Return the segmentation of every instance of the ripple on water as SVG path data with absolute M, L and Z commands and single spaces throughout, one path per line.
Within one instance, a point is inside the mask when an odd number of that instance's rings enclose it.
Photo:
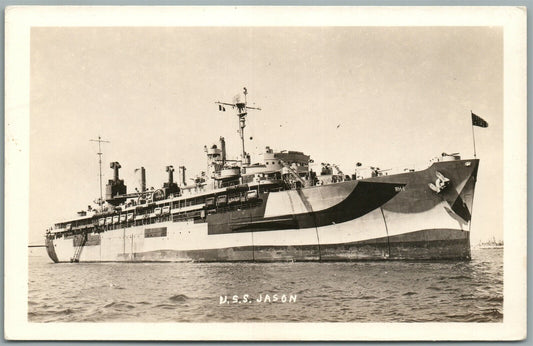
M 487 301 L 488 302 L 503 302 L 504 299 L 503 296 L 491 296 L 493 297 L 481 298 L 482 299 L 483 299 Z
M 112 302 L 102 306 L 105 308 L 112 308 L 117 310 L 126 309 L 133 309 L 136 307 L 126 302 Z
M 182 294 L 178 294 L 170 297 L 169 300 L 170 300 L 174 302 L 184 302 L 188 300 L 188 297 L 186 295 Z
M 174 309 L 178 306 L 171 304 L 158 304 L 154 306 L 153 307 L 153 308 L 166 309 Z

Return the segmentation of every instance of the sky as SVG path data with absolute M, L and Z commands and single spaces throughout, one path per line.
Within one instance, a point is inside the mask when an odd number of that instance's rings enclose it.
M 260 107 L 262 111 L 249 111 L 245 132 L 247 151 L 252 154 L 252 161 L 259 161 L 266 145 L 278 150 L 297 150 L 309 155 L 317 162 L 337 163 L 346 174 L 352 174 L 357 161 L 382 168 L 422 166 L 443 152 L 460 152 L 463 158 L 473 158 L 471 110 L 489 122 L 489 128 L 475 128 L 477 157 L 481 159 L 473 211 L 471 242 L 503 237 L 503 137 L 503 31 L 500 27 L 122 27 L 32 27 L 30 50 L 30 243 L 42 243 L 45 229 L 56 222 L 72 217 L 99 196 L 97 143 L 89 141 L 100 137 L 111 142 L 103 145 L 104 183 L 113 176 L 108 163 L 118 160 L 122 167 L 120 174 L 131 192 L 137 187 L 133 169 L 145 166 L 148 186 L 160 187 L 166 179 L 165 166 L 186 165 L 189 178 L 206 169 L 206 160 L 203 146 L 215 143 L 220 136 L 225 136 L 229 157 L 237 157 L 240 149 L 237 118 L 231 110 L 219 112 L 215 101 L 231 102 L 234 95 L 247 88 L 249 105 Z

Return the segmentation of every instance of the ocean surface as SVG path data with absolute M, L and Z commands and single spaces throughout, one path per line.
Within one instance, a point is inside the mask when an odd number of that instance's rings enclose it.
M 503 249 L 473 249 L 471 261 L 416 262 L 299 263 L 101 263 L 53 264 L 42 249 L 31 249 L 29 263 L 28 320 L 34 322 L 267 322 L 503 322 Z

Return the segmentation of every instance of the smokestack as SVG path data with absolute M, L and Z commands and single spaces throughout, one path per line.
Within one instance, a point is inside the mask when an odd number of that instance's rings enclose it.
M 186 167 L 184 166 L 179 166 L 179 170 L 178 172 L 179 176 L 180 186 L 185 186 L 187 185 L 186 180 L 186 176 L 185 171 L 186 173 Z
M 222 164 L 225 165 L 226 157 L 226 150 L 225 141 L 224 137 L 220 137 L 220 145 L 222 152 Z
M 124 186 L 124 181 L 119 179 L 119 170 L 122 166 L 117 162 L 110 162 L 110 168 L 112 168 L 114 172 L 113 176 L 113 180 L 109 180 L 106 186 L 106 200 L 114 205 L 120 204 L 120 199 L 116 199 L 115 196 L 123 195 L 127 193 L 127 188 L 125 184 Z
M 173 184 L 173 175 L 174 169 L 172 165 L 166 167 L 166 172 L 168 172 L 168 182 L 169 186 Z
M 121 168 L 121 164 L 120 166 L 119 162 L 111 162 L 110 165 L 110 169 L 111 167 L 114 171 L 114 176 L 113 180 L 115 183 L 119 181 L 119 169 Z
M 138 169 L 135 169 L 135 173 L 140 174 L 140 179 L 137 180 L 140 181 L 141 188 L 141 192 L 143 192 L 143 194 L 146 190 L 146 176 L 145 169 L 146 168 L 142 167 Z

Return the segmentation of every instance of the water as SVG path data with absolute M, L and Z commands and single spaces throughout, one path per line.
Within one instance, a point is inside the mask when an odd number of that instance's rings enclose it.
M 146 263 L 54 264 L 44 255 L 29 256 L 29 275 L 28 318 L 30 322 L 172 322 L 445 322 L 501 322 L 503 318 L 503 249 L 472 250 L 473 261 L 422 262 L 296 263 Z

